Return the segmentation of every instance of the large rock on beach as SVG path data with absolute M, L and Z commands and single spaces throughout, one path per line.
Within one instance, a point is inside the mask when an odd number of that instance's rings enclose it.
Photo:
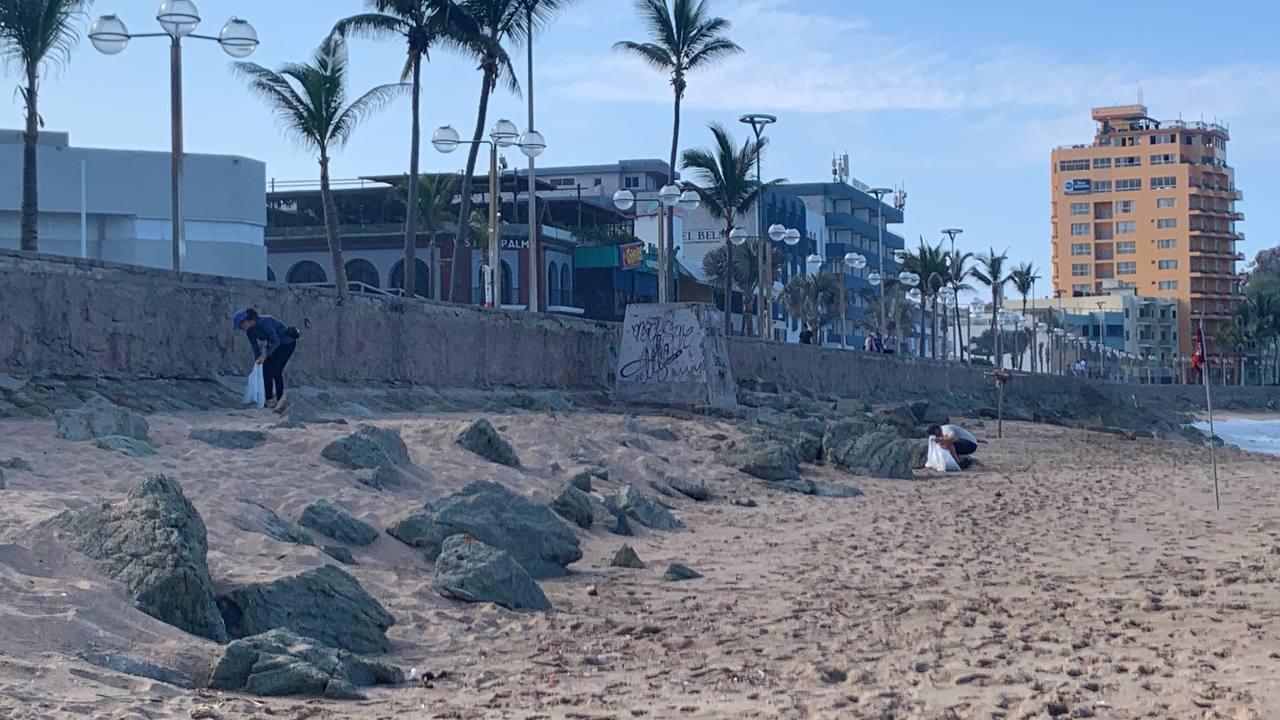
M 726 448 L 719 453 L 719 459 L 727 465 L 762 480 L 777 482 L 799 478 L 799 459 L 794 449 L 776 440 L 765 438 L 758 438 L 754 441 L 748 440 Z
M 905 439 L 892 427 L 882 425 L 869 429 L 863 423 L 842 421 L 829 426 L 824 441 L 824 460 L 830 465 L 852 473 L 884 478 L 913 479 L 912 469 L 918 446 L 916 441 Z
M 144 442 L 148 440 L 149 426 L 145 418 L 132 410 L 119 406 L 100 396 L 96 396 L 79 407 L 55 411 L 55 419 L 58 427 L 57 436 L 64 439 L 78 441 L 85 441 L 98 438 L 117 437 L 125 437 Z
M 280 542 L 310 546 L 315 544 L 313 539 L 307 531 L 280 516 L 267 506 L 245 497 L 236 498 L 239 505 L 232 514 L 231 523 L 240 530 L 265 535 Z
M 480 419 L 469 424 L 456 438 L 456 442 L 465 449 L 491 462 L 501 465 L 512 467 L 520 467 L 520 460 L 509 442 L 503 438 L 488 420 Z
M 396 621 L 379 602 L 368 594 L 354 577 L 332 565 L 325 565 L 300 574 L 265 583 L 247 585 L 217 599 L 229 637 L 242 638 L 276 629 L 285 629 L 329 646 L 364 654 L 388 652 L 391 646 L 384 633 Z
M 341 464 L 349 468 L 360 470 L 376 470 L 382 468 L 396 468 L 410 464 L 408 449 L 398 431 L 385 429 L 370 425 L 362 425 L 353 434 L 332 442 L 322 450 L 322 457 Z
M 134 458 L 154 456 L 155 450 L 148 442 L 125 436 L 112 435 L 94 439 L 94 445 L 100 449 L 107 450 L 112 450 Z
M 542 590 L 524 568 L 506 553 L 483 543 L 468 535 L 461 534 L 451 536 L 444 541 L 441 553 L 436 561 L 436 575 L 433 586 L 442 596 L 466 602 L 483 602 L 492 603 L 514 610 L 550 610 L 551 606 Z
M 304 508 L 299 519 L 299 524 L 304 527 L 340 542 L 357 546 L 366 546 L 373 543 L 379 535 L 378 531 L 370 525 L 356 518 L 342 508 L 324 499 L 318 499 Z
M 683 528 L 683 524 L 669 511 L 631 485 L 624 485 L 614 494 L 606 498 L 606 506 L 615 513 L 622 514 L 648 528 L 658 530 L 675 530 Z
M 255 448 L 265 443 L 267 439 L 266 434 L 260 431 L 244 430 L 233 430 L 208 428 L 192 429 L 188 438 L 219 448 L 231 450 L 246 450 Z
M 177 483 L 163 476 L 152 476 L 132 490 L 123 503 L 62 513 L 50 522 L 56 531 L 69 537 L 72 547 L 94 560 L 105 575 L 121 582 L 144 613 L 190 633 L 221 642 L 227 639 L 224 622 L 216 604 L 207 562 L 207 531 L 201 517 Z
M 378 685 L 397 685 L 404 682 L 403 672 L 394 666 L 342 650 L 333 648 L 285 630 L 277 629 L 231 642 L 214 668 L 208 682 L 210 689 L 239 692 L 260 696 L 320 696 L 331 699 L 364 699 L 358 688 Z
M 439 556 L 445 539 L 456 534 L 469 534 L 486 544 L 506 552 L 536 579 L 566 575 L 567 566 L 583 557 L 578 538 L 548 507 L 535 504 L 495 482 L 476 481 L 454 494 L 432 503 L 388 528 L 388 534 L 412 546 L 423 549 L 427 559 L 433 561 Z
M 570 482 L 561 487 L 551 504 L 551 508 L 564 519 L 584 529 L 591 529 L 595 516 L 591 494 Z

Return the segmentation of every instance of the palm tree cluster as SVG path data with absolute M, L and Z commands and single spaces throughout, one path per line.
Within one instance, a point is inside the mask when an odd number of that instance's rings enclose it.
M 1209 340 L 1216 354 L 1234 359 L 1237 382 L 1243 385 L 1249 375 L 1246 371 L 1246 361 L 1257 369 L 1253 376 L 1259 384 L 1280 384 L 1280 269 L 1274 268 L 1268 258 L 1280 254 L 1280 247 L 1259 252 L 1258 258 L 1246 280 L 1244 288 L 1245 297 L 1235 310 L 1230 322 L 1220 324 Z

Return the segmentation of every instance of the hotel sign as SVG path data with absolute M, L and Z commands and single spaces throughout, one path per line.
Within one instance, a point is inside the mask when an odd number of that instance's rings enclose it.
M 1064 193 L 1069 195 L 1084 194 L 1091 194 L 1091 180 L 1087 179 L 1075 179 L 1066 181 L 1064 187 Z
M 622 270 L 630 270 L 640 266 L 644 263 L 645 252 L 645 246 L 642 242 L 619 245 L 619 265 Z

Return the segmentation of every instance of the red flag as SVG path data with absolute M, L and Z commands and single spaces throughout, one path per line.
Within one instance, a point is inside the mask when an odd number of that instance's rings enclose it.
M 1191 359 L 1191 367 L 1194 371 L 1199 372 L 1204 364 L 1205 360 L 1205 352 L 1203 330 L 1197 329 L 1193 356 Z

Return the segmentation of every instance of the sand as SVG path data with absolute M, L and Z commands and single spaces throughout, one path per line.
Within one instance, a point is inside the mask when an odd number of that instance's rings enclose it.
M 352 428 L 270 429 L 271 442 L 253 451 L 225 451 L 185 439 L 191 427 L 268 428 L 273 418 L 251 411 L 151 417 L 157 456 L 136 459 L 55 438 L 51 420 L 0 421 L 0 459 L 21 455 L 34 470 L 7 470 L 8 488 L 0 491 L 0 718 L 187 718 L 197 706 L 209 705 L 223 718 L 1246 718 L 1272 718 L 1280 714 L 1280 518 L 1276 489 L 1280 459 L 1222 451 L 1222 511 L 1216 511 L 1203 448 L 1009 422 L 1004 440 L 979 427 L 981 468 L 947 476 L 922 472 L 918 482 L 869 480 L 814 468 L 814 477 L 856 483 L 867 495 L 838 500 L 774 493 L 714 462 L 713 446 L 737 431 L 724 421 L 644 420 L 673 428 L 681 438 L 670 443 L 628 432 L 623 416 L 596 413 L 487 415 L 512 441 L 526 465 L 522 471 L 485 464 L 451 443 L 469 415 L 381 418 L 373 423 L 400 428 L 424 477 L 401 488 L 375 493 L 318 455 L 323 445 Z M 235 528 L 239 496 L 264 504 L 291 520 L 312 499 L 327 497 L 378 527 L 475 479 L 497 479 L 540 501 L 590 459 L 608 462 L 616 479 L 641 483 L 663 473 L 705 480 L 719 498 L 712 503 L 675 502 L 688 530 L 626 538 L 650 567 L 637 571 L 607 567 L 624 538 L 582 532 L 585 556 L 570 577 L 541 583 L 557 611 L 525 615 L 445 600 L 430 590 L 431 566 L 388 535 L 354 553 L 360 564 L 347 569 L 397 617 L 390 660 L 445 679 L 371 690 L 368 702 L 251 698 L 174 686 L 104 670 L 78 658 L 88 652 L 128 652 L 180 670 L 199 672 L 219 649 L 141 614 L 83 558 L 45 543 L 35 525 L 62 510 L 120 498 L 148 473 L 164 472 L 180 481 L 209 526 L 210 566 L 218 590 L 331 562 L 320 550 L 281 543 Z M 670 584 L 660 578 L 668 563 L 679 561 L 706 577 Z M 753 498 L 756 508 L 733 505 L 731 498 Z

